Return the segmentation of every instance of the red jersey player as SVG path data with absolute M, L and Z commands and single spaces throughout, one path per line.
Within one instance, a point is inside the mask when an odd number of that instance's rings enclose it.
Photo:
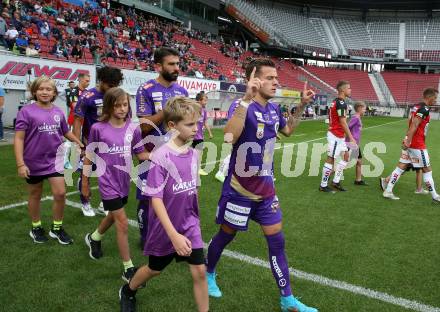
M 400 160 L 398 165 L 391 174 L 391 178 L 383 194 L 383 197 L 396 200 L 400 199 L 393 194 L 393 188 L 402 174 L 408 166 L 410 162 L 414 168 L 421 168 L 423 175 L 423 179 L 427 187 L 430 192 L 435 203 L 440 203 L 440 196 L 437 194 L 432 176 L 432 170 L 430 164 L 429 155 L 426 146 L 425 140 L 428 129 L 430 119 L 429 110 L 429 106 L 433 105 L 436 103 L 439 91 L 433 88 L 429 88 L 423 91 L 423 101 L 415 106 L 411 113 L 407 134 L 403 142 L 402 148 L 408 152 L 409 160 L 403 162 Z
M 353 137 L 347 124 L 347 105 L 346 100 L 351 94 L 351 88 L 349 82 L 345 81 L 339 81 L 336 87 L 338 92 L 338 96 L 332 103 L 329 113 L 329 127 L 327 135 L 328 145 L 327 152 L 328 156 L 323 168 L 322 178 L 319 190 L 325 192 L 334 192 L 328 185 L 329 178 L 333 170 L 335 158 L 343 152 L 343 158 L 335 167 L 335 172 L 332 184 L 333 188 L 340 191 L 346 191 L 340 183 L 340 180 L 344 170 L 347 165 L 349 155 L 347 146 L 345 141 L 345 137 L 349 138 L 350 143 L 354 148 L 357 144 Z

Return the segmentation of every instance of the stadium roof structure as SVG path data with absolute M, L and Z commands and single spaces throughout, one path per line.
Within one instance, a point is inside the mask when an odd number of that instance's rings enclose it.
M 277 3 L 275 2 L 294 5 L 307 5 L 326 8 L 342 8 L 359 9 L 382 10 L 440 10 L 440 1 L 436 0 L 362 0 L 309 0 L 305 1 L 297 0 L 292 1 L 286 0 L 278 0 L 270 2 Z

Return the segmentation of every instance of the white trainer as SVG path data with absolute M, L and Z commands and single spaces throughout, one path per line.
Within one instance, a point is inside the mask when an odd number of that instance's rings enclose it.
M 391 192 L 384 191 L 383 193 L 383 197 L 386 198 L 394 200 L 399 200 L 400 198 L 396 196 Z
M 88 217 L 92 217 L 95 216 L 95 213 L 93 209 L 90 204 L 91 203 L 85 203 L 87 204 L 83 204 L 81 208 L 84 216 Z
M 421 195 L 425 195 L 431 193 L 427 190 L 423 189 L 419 190 L 415 190 L 415 192 L 413 193 Z

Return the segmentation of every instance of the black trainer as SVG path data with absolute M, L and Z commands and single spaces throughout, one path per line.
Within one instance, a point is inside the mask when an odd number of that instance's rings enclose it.
M 137 268 L 136 267 L 133 267 L 129 268 L 125 271 L 124 271 L 122 275 L 122 279 L 127 283 L 129 283 L 131 279 L 132 279 L 135 274 L 137 270 Z
M 357 185 L 364 186 L 368 186 L 368 185 L 364 180 L 356 181 L 355 179 L 354 184 Z
M 128 296 L 123 290 L 124 286 L 122 286 L 119 291 L 119 295 L 121 312 L 136 312 L 136 300 L 135 296 Z
M 72 238 L 67 234 L 62 226 L 57 230 L 54 230 L 53 226 L 49 233 L 49 236 L 54 239 L 57 239 L 59 243 L 65 245 L 72 244 L 73 242 Z
M 89 255 L 91 259 L 97 260 L 103 256 L 102 250 L 101 247 L 101 241 L 97 241 L 92 239 L 90 233 L 87 233 L 85 237 L 85 242 L 88 247 L 89 247 Z
M 343 192 L 348 191 L 340 184 L 342 183 L 334 183 L 333 181 L 332 186 L 333 188 L 339 191 Z
M 29 233 L 30 237 L 33 239 L 34 243 L 44 243 L 48 241 L 48 239 L 43 228 L 41 227 L 35 227 L 34 229 L 33 227 Z
M 335 191 L 328 186 L 322 187 L 321 185 L 319 188 L 319 191 L 329 193 L 335 193 Z

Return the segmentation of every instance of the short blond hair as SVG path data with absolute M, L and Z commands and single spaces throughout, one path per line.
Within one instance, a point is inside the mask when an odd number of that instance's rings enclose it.
M 167 101 L 166 106 L 164 110 L 164 121 L 166 125 L 170 121 L 176 123 L 182 120 L 188 116 L 201 115 L 201 105 L 194 100 L 186 97 L 173 97 Z
M 36 93 L 39 88 L 41 85 L 42 84 L 47 82 L 51 84 L 54 90 L 55 95 L 54 96 L 51 101 L 52 103 L 57 98 L 58 94 L 58 92 L 55 81 L 52 79 L 46 76 L 41 76 L 37 78 L 30 84 L 29 90 L 30 88 L 31 98 L 32 100 L 37 101 Z
M 357 113 L 362 107 L 366 107 L 366 106 L 365 102 L 361 101 L 357 101 L 357 103 L 356 101 L 354 105 L 354 109 Z

